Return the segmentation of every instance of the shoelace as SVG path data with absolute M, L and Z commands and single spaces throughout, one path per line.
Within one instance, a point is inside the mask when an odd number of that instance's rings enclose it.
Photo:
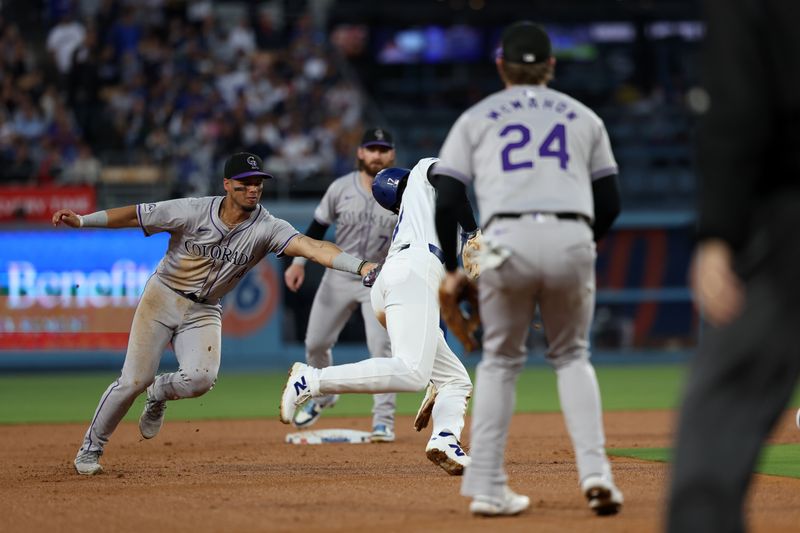
M 165 410 L 166 406 L 166 401 L 147 400 L 147 411 L 148 417 L 154 420 L 160 418 L 163 414 Z

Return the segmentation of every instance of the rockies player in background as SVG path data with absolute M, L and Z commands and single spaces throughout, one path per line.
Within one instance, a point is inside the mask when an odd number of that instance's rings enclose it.
M 333 394 L 414 392 L 425 389 L 431 381 L 438 392 L 432 410 L 433 428 L 431 438 L 426 447 L 426 457 L 452 475 L 460 475 L 470 459 L 459 445 L 467 402 L 472 388 L 470 379 L 463 365 L 447 344 L 439 324 L 439 307 L 437 293 L 443 275 L 442 254 L 434 225 L 435 185 L 429 179 L 429 170 L 436 159 L 429 158 L 420 160 L 413 169 L 387 168 L 376 175 L 372 190 L 377 201 L 388 210 L 399 214 L 388 255 L 370 294 L 372 307 L 379 321 L 387 328 L 392 350 L 392 358 L 373 358 L 350 364 L 330 366 L 319 369 L 300 363 L 293 364 L 281 401 L 281 422 L 291 422 L 297 406 L 307 399 Z M 464 231 L 474 231 L 477 226 L 466 198 L 456 214 Z
M 473 497 L 470 512 L 481 515 L 513 515 L 528 508 L 530 498 L 516 494 L 509 488 L 503 462 L 509 427 L 514 408 L 516 380 L 526 361 L 526 341 L 538 305 L 548 345 L 546 357 L 555 370 L 561 406 L 574 449 L 581 491 L 597 514 L 616 514 L 624 499 L 614 483 L 606 451 L 599 388 L 589 356 L 589 331 L 594 307 L 596 243 L 607 231 L 620 211 L 616 164 L 604 125 L 595 113 L 573 98 L 547 87 L 555 66 L 548 35 L 540 26 L 525 21 L 509 26 L 502 35 L 502 55 L 495 60 L 506 89 L 489 96 L 462 114 L 449 132 L 434 170 L 441 182 L 437 203 L 436 225 L 445 255 L 446 275 L 442 289 L 453 295 L 464 281 L 464 273 L 457 270 L 453 215 L 469 184 L 474 184 L 485 245 L 479 281 L 480 309 L 483 320 L 483 357 L 477 368 L 471 435 L 472 462 L 462 483 L 462 495 Z
M 119 228 L 141 227 L 146 236 L 166 231 L 171 234 L 167 252 L 148 281 L 134 315 L 126 355 L 121 374 L 103 394 L 74 462 L 78 474 L 92 475 L 103 472 L 99 459 L 111 435 L 138 395 L 147 389 L 147 403 L 139 421 L 140 434 L 146 439 L 155 438 L 161 427 L 167 401 L 200 396 L 213 388 L 220 364 L 221 328 L 221 298 L 235 287 L 239 280 L 268 253 L 306 257 L 327 267 L 359 275 L 375 266 L 342 251 L 332 243 L 312 239 L 300 234 L 288 223 L 271 215 L 259 204 L 264 180 L 273 177 L 262 170 L 261 159 L 250 153 L 236 153 L 227 160 L 224 170 L 225 197 L 188 198 L 121 207 L 81 216 L 68 209 L 59 210 L 51 217 L 54 225 L 62 223 L 73 228 L 92 227 Z M 162 353 L 170 342 L 179 363 L 179 371 L 155 376 Z
M 667 517 L 667 531 L 744 532 L 743 505 L 761 447 L 790 400 L 800 374 L 797 327 L 800 322 L 800 232 L 800 128 L 800 6 L 797 2 L 734 0 L 705 0 L 707 31 L 704 47 L 704 84 L 711 102 L 699 124 L 697 152 L 697 173 L 699 181 L 698 240 L 690 276 L 694 299 L 708 323 L 690 369 L 676 434 Z
M 336 224 L 335 242 L 344 251 L 377 263 L 382 262 L 386 256 L 397 216 L 378 205 L 371 193 L 373 179 L 378 172 L 394 163 L 395 151 L 391 134 L 384 129 L 374 128 L 365 132 L 357 152 L 358 169 L 335 180 L 329 187 L 314 212 L 314 218 L 306 232 L 307 236 L 321 240 L 330 226 Z M 311 367 L 322 368 L 332 365 L 331 350 L 351 314 L 359 307 L 364 321 L 367 344 L 371 357 L 391 357 L 391 349 L 387 332 L 376 320 L 370 304 L 370 289 L 364 286 L 361 280 L 349 274 L 328 270 L 324 274 L 312 304 L 305 338 L 306 361 Z M 396 394 L 389 393 L 374 395 L 372 442 L 390 442 L 394 440 L 394 418 Z M 293 424 L 299 428 L 308 427 L 318 420 L 322 409 L 335 405 L 338 395 L 328 395 L 310 400 L 294 415 Z M 295 293 L 304 282 L 306 258 L 296 257 L 284 275 L 286 286 Z

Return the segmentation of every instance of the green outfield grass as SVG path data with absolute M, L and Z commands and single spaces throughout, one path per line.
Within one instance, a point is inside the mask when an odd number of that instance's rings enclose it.
M 0 375 L 0 424 L 21 423 L 84 422 L 89 420 L 103 391 L 116 378 L 115 374 L 63 374 L 48 374 Z M 172 420 L 235 419 L 277 417 L 279 396 L 286 379 L 286 372 L 242 374 L 222 372 L 213 391 L 199 398 L 170 403 L 168 418 Z M 679 400 L 684 372 L 683 365 L 610 365 L 597 368 L 605 410 L 634 410 L 667 409 L 675 407 Z M 548 366 L 534 366 L 526 369 L 520 377 L 517 389 L 517 412 L 550 412 L 559 410 L 554 372 Z M 356 416 L 369 414 L 372 402 L 370 395 L 343 395 L 332 413 L 339 416 Z M 415 414 L 423 394 L 398 394 L 398 414 Z M 144 399 L 142 395 L 131 409 L 126 420 L 138 419 Z M 800 405 L 800 391 L 797 392 L 791 405 Z
M 780 445 L 769 445 L 763 450 L 755 471 L 764 474 L 800 478 L 800 444 L 782 444 Z M 670 460 L 671 450 L 667 448 L 631 448 L 627 449 L 609 449 L 608 454 L 616 456 L 629 457 L 652 461 L 666 462 Z

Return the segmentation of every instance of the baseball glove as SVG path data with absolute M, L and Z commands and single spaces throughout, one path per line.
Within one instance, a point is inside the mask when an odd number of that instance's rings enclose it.
M 480 325 L 480 319 L 478 303 L 478 290 L 474 283 L 468 281 L 462 285 L 457 294 L 451 295 L 445 292 L 440 288 L 439 292 L 440 308 L 441 315 L 448 328 L 461 342 L 467 352 L 475 351 L 479 345 L 475 335 Z M 462 303 L 466 304 L 466 309 L 462 309 Z
M 382 268 L 383 263 L 379 263 L 376 267 L 369 271 L 362 279 L 362 284 L 366 287 L 372 287 L 376 281 L 379 274 Z
M 473 233 L 462 233 L 462 249 L 461 253 L 463 268 L 469 279 L 474 280 L 478 278 L 480 274 L 480 267 L 478 262 L 478 258 L 483 246 L 483 240 L 480 228 L 476 229 Z

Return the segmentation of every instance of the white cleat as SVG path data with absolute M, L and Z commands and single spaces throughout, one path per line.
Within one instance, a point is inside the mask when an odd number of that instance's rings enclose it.
M 99 463 L 99 458 L 103 452 L 101 451 L 87 451 L 79 450 L 79 451 L 74 460 L 74 465 L 78 474 L 85 475 L 95 475 L 103 473 L 103 468 Z
M 504 494 L 501 498 L 486 496 L 475 496 L 470 504 L 470 511 L 473 515 L 486 516 L 511 516 L 519 514 L 529 508 L 530 504 L 530 500 L 528 496 L 516 494 L 507 485 L 504 489 Z
M 291 423 L 297 407 L 311 397 L 310 391 L 305 372 L 308 367 L 306 364 L 297 362 L 293 364 L 289 371 L 289 376 L 281 397 L 280 410 L 280 419 L 282 423 L 287 424 Z
M 429 382 L 426 392 L 414 421 L 414 427 L 418 432 L 427 427 L 430 420 L 438 391 L 432 382 Z
M 443 431 L 436 435 L 432 436 L 426 447 L 426 455 L 431 461 L 439 466 L 451 475 L 463 475 L 464 468 L 470 465 L 471 459 L 463 449 L 460 443 L 452 433 L 448 431 Z
M 581 490 L 586 498 L 590 509 L 600 516 L 617 514 L 621 508 L 624 501 L 621 491 L 609 480 L 601 476 L 594 475 L 586 478 L 581 484 Z
M 800 428 L 800 409 L 797 410 L 796 417 L 795 421 L 797 426 L 799 430 Z

